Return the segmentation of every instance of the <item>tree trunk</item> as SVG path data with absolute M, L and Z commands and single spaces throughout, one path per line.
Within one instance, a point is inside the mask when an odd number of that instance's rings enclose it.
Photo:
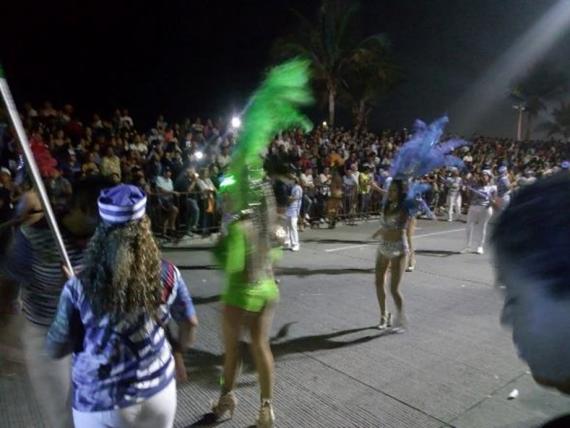
M 353 106 L 354 123 L 356 134 L 359 135 L 365 127 L 366 106 L 364 101 L 360 100 L 357 105 Z
M 529 141 L 531 136 L 532 130 L 532 125 L 534 117 L 534 115 L 530 114 L 527 114 L 526 130 L 525 133 L 525 140 Z
M 329 87 L 328 92 L 328 96 L 329 118 L 329 126 L 334 127 L 335 115 L 335 98 L 336 92 L 334 88 L 330 87 Z

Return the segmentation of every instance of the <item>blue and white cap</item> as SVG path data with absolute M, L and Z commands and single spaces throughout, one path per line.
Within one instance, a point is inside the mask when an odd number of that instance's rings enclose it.
M 142 218 L 145 214 L 147 198 L 144 192 L 138 187 L 131 185 L 121 184 L 114 187 L 101 191 L 98 201 L 99 214 L 104 221 L 110 224 L 119 224 Z
M 503 174 L 507 172 L 507 167 L 504 165 L 503 165 L 498 168 L 498 172 L 501 174 Z
M 564 169 L 570 169 L 570 161 L 566 160 L 561 163 L 561 168 Z

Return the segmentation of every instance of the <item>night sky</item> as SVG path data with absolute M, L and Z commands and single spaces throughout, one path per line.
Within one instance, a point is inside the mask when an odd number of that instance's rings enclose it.
M 18 104 L 28 101 L 35 103 L 48 99 L 59 105 L 65 102 L 73 103 L 80 115 L 96 111 L 108 116 L 115 106 L 127 106 L 136 121 L 149 124 L 162 112 L 171 117 L 228 115 L 241 109 L 248 95 L 256 86 L 272 61 L 270 49 L 275 39 L 295 31 L 298 22 L 290 10 L 294 7 L 308 17 L 316 16 L 320 1 L 275 0 L 205 1 L 190 0 L 154 1 L 9 1 L 3 8 L 0 18 L 0 56 Z M 380 101 L 370 120 L 373 128 L 409 126 L 416 117 L 431 119 L 447 111 L 453 124 L 467 101 L 460 97 L 556 0 L 482 0 L 472 1 L 442 0 L 370 0 L 361 2 L 361 26 L 365 34 L 384 32 L 389 36 L 395 55 L 405 74 L 405 81 L 390 95 Z M 458 131 L 511 135 L 515 125 L 515 115 L 508 100 L 488 109 L 480 122 L 463 124 Z M 570 70 L 570 32 L 566 31 L 546 56 L 560 64 L 560 68 Z M 314 109 L 314 120 L 323 120 L 325 110 Z M 348 110 L 340 111 L 340 121 L 348 120 Z

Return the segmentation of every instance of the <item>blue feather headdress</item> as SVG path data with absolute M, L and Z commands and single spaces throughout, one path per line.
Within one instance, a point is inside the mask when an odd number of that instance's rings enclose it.
M 391 171 L 391 176 L 395 179 L 407 179 L 411 177 L 421 177 L 436 169 L 443 167 L 457 167 L 462 168 L 464 165 L 462 160 L 450 154 L 455 148 L 469 144 L 467 141 L 459 139 L 452 139 L 440 144 L 440 139 L 443 134 L 444 128 L 449 121 L 448 116 L 443 116 L 429 125 L 420 120 L 416 120 L 413 128 L 414 132 L 412 136 L 399 150 L 392 164 Z
M 450 139 L 440 144 L 445 127 L 450 120 L 445 115 L 428 125 L 420 120 L 416 120 L 411 138 L 400 148 L 391 166 L 391 176 L 395 179 L 407 181 L 414 178 L 422 177 L 436 169 L 444 167 L 464 167 L 463 161 L 450 153 L 455 149 L 471 143 L 461 139 Z M 415 211 L 419 211 L 419 205 L 425 206 L 425 201 L 422 205 L 416 202 L 421 199 L 421 194 L 429 191 L 430 185 L 423 183 L 411 183 L 407 192 L 407 207 L 416 207 Z M 413 213 L 414 209 L 408 209 Z

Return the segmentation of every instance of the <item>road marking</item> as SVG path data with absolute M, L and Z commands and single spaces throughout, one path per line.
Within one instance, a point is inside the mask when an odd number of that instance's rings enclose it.
M 459 229 L 454 229 L 436 232 L 426 233 L 424 234 L 414 235 L 414 239 L 417 239 L 425 237 L 454 233 L 460 231 L 465 231 L 465 228 L 457 228 Z M 341 247 L 337 248 L 323 250 L 328 253 L 347 250 L 352 249 L 360 248 L 368 246 L 374 246 L 378 243 L 370 243 L 368 244 L 354 245 Z

